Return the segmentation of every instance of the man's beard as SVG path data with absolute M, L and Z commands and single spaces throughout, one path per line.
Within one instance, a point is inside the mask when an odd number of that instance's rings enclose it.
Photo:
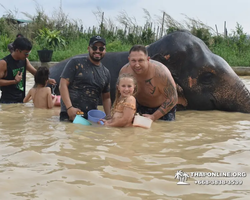
M 98 62 L 102 60 L 103 58 L 104 57 L 100 55 L 100 57 L 96 58 L 92 55 L 94 54 L 91 55 L 89 52 L 89 56 L 93 61 Z

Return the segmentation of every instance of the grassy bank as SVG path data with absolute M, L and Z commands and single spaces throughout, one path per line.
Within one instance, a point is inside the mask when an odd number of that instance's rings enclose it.
M 250 50 L 248 49 L 247 49 L 243 51 L 236 50 L 226 43 L 226 44 L 213 45 L 213 46 L 209 48 L 216 54 L 220 56 L 226 60 L 229 64 L 231 66 L 250 66 Z M 87 53 L 88 41 L 88 39 L 84 38 L 78 38 L 77 40 L 69 42 L 67 46 L 63 49 L 54 50 L 52 58 L 52 61 L 58 62 L 70 57 L 80 54 Z M 112 41 L 112 40 L 107 39 L 107 52 L 109 52 L 128 51 L 131 47 L 134 44 L 125 43 L 120 42 L 122 41 L 116 40 Z M 34 44 L 33 47 L 31 54 L 29 55 L 29 59 L 32 61 L 37 61 L 39 60 L 38 56 L 37 51 L 41 49 L 38 45 Z M 2 58 L 7 55 L 9 54 L 8 50 L 4 49 L 0 49 L 0 58 Z

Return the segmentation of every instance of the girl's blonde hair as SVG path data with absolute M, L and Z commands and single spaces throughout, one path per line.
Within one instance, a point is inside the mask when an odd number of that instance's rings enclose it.
M 113 107 L 114 109 L 118 103 L 118 99 L 120 98 L 121 94 L 119 91 L 117 86 L 119 85 L 121 79 L 125 78 L 129 78 L 133 80 L 134 84 L 135 88 L 134 86 L 134 91 L 132 95 L 134 96 L 137 92 L 137 82 L 135 78 L 132 74 L 126 73 L 124 73 L 120 75 L 119 76 L 116 83 L 116 91 L 115 100 L 113 104 Z M 112 110 L 112 115 L 113 113 L 113 109 Z

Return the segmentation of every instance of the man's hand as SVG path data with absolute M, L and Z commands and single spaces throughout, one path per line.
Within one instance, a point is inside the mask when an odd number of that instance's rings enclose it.
M 49 77 L 48 83 L 52 85 L 55 85 L 56 83 L 55 79 L 50 79 Z
M 22 71 L 21 74 L 19 70 L 17 74 L 15 77 L 16 82 L 19 83 L 22 79 Z
M 67 112 L 69 116 L 69 120 L 72 121 L 75 119 L 77 112 L 81 112 L 81 110 L 77 108 L 72 107 L 68 109 Z
M 153 115 L 147 114 L 143 114 L 142 116 L 146 117 L 152 120 L 153 121 L 155 121 L 155 117 Z

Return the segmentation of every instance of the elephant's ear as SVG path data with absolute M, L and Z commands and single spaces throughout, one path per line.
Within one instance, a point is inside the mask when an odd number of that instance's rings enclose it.
M 169 69 L 172 75 L 176 82 L 177 75 L 175 71 L 175 68 L 171 68 L 171 65 L 169 64 L 170 56 L 169 54 L 165 55 L 165 56 L 161 54 L 157 54 L 153 55 L 152 57 L 149 57 L 153 60 L 155 60 L 162 63 L 163 64 Z
M 168 67 L 168 66 L 170 59 L 170 54 L 163 55 L 161 54 L 156 54 L 152 56 L 151 59 L 155 60 L 159 62 L 160 62 Z
M 161 54 L 157 54 L 153 55 L 152 57 L 149 57 L 153 60 L 155 60 L 164 64 L 165 65 L 166 65 L 166 61 L 167 61 L 163 55 Z

